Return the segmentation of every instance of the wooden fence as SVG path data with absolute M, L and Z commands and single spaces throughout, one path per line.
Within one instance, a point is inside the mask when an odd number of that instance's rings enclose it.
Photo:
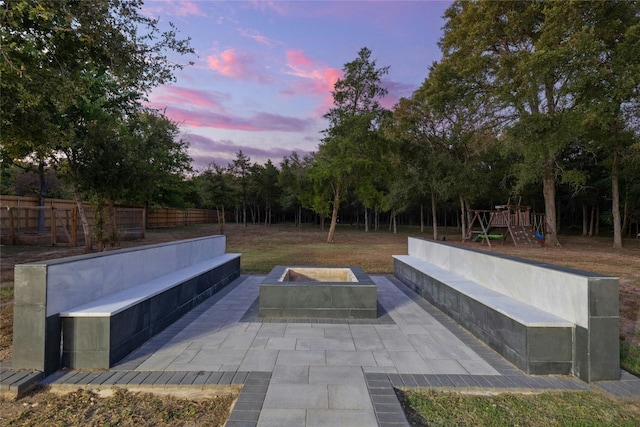
M 215 211 L 202 209 L 191 209 L 181 210 L 170 208 L 165 208 L 163 209 L 150 209 L 147 213 L 146 220 L 147 228 L 156 228 L 182 226 L 197 224 L 217 223 L 217 216 Z
M 58 199 L 45 199 L 45 206 L 38 206 L 38 197 L 0 196 L 0 240 L 2 244 L 47 245 L 67 245 L 76 246 L 84 243 L 84 235 L 79 221 L 76 203 L 72 200 Z M 147 210 L 141 207 L 123 207 L 117 206 L 116 211 L 119 238 L 123 240 L 144 238 L 144 231 L 149 228 L 171 227 L 218 222 L 215 211 L 200 209 L 155 209 Z M 90 224 L 93 224 L 94 214 L 91 205 L 85 203 L 84 208 Z

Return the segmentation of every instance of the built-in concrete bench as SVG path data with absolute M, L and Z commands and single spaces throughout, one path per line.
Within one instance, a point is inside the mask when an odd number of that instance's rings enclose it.
M 13 367 L 37 370 L 50 373 L 61 367 L 107 369 L 204 300 L 220 290 L 240 275 L 240 254 L 226 254 L 226 240 L 224 236 L 206 237 L 47 261 L 17 265 L 15 269 L 14 332 Z
M 416 238 L 408 238 L 408 255 L 394 255 L 394 273 L 399 279 L 528 374 L 573 374 L 587 382 L 618 378 L 620 374 L 619 355 L 618 279 L 448 244 Z

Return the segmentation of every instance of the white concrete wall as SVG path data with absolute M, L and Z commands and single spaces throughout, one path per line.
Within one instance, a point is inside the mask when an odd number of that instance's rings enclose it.
M 605 277 L 600 275 L 573 271 L 562 271 L 546 264 L 505 258 L 487 253 L 438 242 L 409 237 L 408 242 L 408 254 L 438 266 L 494 290 L 568 320 L 585 328 L 589 328 L 589 277 Z
M 226 236 L 209 236 L 200 238 L 100 253 L 100 254 L 72 257 L 47 262 L 47 316 L 61 312 L 124 289 L 146 282 L 155 278 L 225 253 L 226 249 Z

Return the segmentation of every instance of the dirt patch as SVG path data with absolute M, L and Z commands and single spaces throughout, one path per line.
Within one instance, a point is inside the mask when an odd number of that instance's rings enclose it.
M 9 304 L 0 309 L 0 361 L 6 360 L 11 357 L 12 349 L 13 327 L 13 305 Z
M 154 393 L 134 392 L 123 389 L 114 389 L 109 397 L 102 397 L 93 391 L 81 389 L 62 395 L 41 388 L 18 401 L 0 400 L 0 426 L 27 426 L 48 425 L 81 426 L 197 426 L 223 426 L 227 420 L 234 403 L 239 393 L 239 388 L 235 387 L 211 396 L 195 399 L 184 399 L 169 395 L 159 395 Z

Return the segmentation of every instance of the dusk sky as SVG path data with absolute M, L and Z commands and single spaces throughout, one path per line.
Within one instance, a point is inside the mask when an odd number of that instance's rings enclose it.
M 296 150 L 301 156 L 316 150 L 328 123 L 322 117 L 332 106 L 333 84 L 341 77 L 344 64 L 353 61 L 364 46 L 370 49 L 378 67 L 390 66 L 384 84 L 390 92 L 382 103 L 391 109 L 400 97 L 408 97 L 427 77 L 429 66 L 441 56 L 437 43 L 441 36 L 444 23 L 442 16 L 451 1 L 225 1 L 200 0 L 146 0 L 143 12 L 149 16 L 159 18 L 163 29 L 171 20 L 179 31 L 178 38 L 190 37 L 197 55 L 178 58 L 183 64 L 191 60 L 196 64 L 176 72 L 176 83 L 156 88 L 149 98 L 152 108 L 165 109 L 168 117 L 178 123 L 189 144 L 195 170 L 202 171 L 212 162 L 225 166 L 234 160 L 239 150 L 250 157 L 252 163 L 265 164 L 268 158 L 278 167 L 283 157 Z

